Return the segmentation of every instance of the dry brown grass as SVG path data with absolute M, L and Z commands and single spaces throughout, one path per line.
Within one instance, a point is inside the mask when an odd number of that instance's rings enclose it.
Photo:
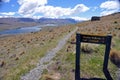
M 72 31 L 74 27 L 70 26 L 67 26 L 63 27 L 59 27 L 47 29 L 45 29 L 39 32 L 32 32 L 32 33 L 16 35 L 4 37 L 0 38 L 0 69 L 0 74 L 3 74 L 1 75 L 0 76 L 0 80 L 2 77 L 2 80 L 19 80 L 20 76 L 24 74 L 36 65 L 39 59 L 43 56 L 44 56 L 47 51 L 55 47 L 57 43 L 57 41 L 63 37 L 63 36 L 67 34 L 71 31 Z
M 61 76 L 61 74 L 59 73 L 54 73 L 52 74 L 44 74 L 40 80 L 60 80 Z
M 85 34 L 102 35 L 106 35 L 111 34 L 113 37 L 112 44 L 112 48 L 114 48 L 118 50 L 120 49 L 119 47 L 120 43 L 120 29 L 119 31 L 120 25 L 120 14 L 116 14 L 118 15 L 112 15 L 104 17 L 102 17 L 100 21 L 88 21 L 76 24 L 75 26 L 78 26 L 79 28 L 77 32 L 80 33 Z M 93 76 L 98 77 L 105 78 L 105 77 L 102 71 L 104 55 L 105 47 L 104 45 L 95 45 L 89 44 L 91 45 L 85 44 L 87 45 L 82 44 L 84 45 L 81 45 L 83 55 L 82 53 L 81 56 L 81 76 L 86 78 L 93 77 Z M 55 72 L 59 72 L 61 75 L 62 76 L 60 80 L 74 80 L 74 76 L 75 62 L 75 44 L 72 42 L 76 42 L 76 34 L 72 35 L 68 42 L 65 46 L 57 55 L 54 59 L 54 64 L 50 65 L 53 68 L 48 67 L 49 70 L 48 73 L 49 74 L 54 71 Z M 116 70 L 117 66 L 116 68 L 110 61 L 109 66 L 110 74 L 113 76 L 114 80 L 116 79 L 116 77 L 115 73 L 117 69 Z M 120 55 L 119 51 L 112 53 L 112 56 L 110 53 L 110 58 L 117 62 L 117 64 L 120 59 L 120 57 L 117 56 Z M 93 53 L 91 54 L 84 54 L 85 52 L 88 53 Z M 59 61 L 59 64 L 55 64 L 58 63 Z M 117 42 L 116 40 L 117 37 Z
M 119 34 L 120 30 L 120 13 L 116 14 L 115 14 L 107 16 L 102 17 L 100 21 L 94 21 L 90 22 L 92 21 L 88 21 L 81 23 L 80 23 L 76 25 L 80 27 L 79 28 L 78 32 L 84 34 L 95 34 L 99 35 L 100 33 L 100 35 L 105 34 L 103 35 L 107 34 L 105 35 L 110 34 L 114 36 L 114 37 L 118 35 L 116 34 Z

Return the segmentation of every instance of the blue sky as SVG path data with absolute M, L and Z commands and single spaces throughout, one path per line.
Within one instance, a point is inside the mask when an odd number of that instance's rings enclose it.
M 110 14 L 115 12 L 119 12 L 120 10 L 120 6 L 118 1 L 116 0 L 2 0 L 2 2 L 0 2 L 0 17 L 25 17 L 38 18 L 42 17 L 55 18 L 71 18 L 81 20 L 86 20 L 91 18 L 91 16 L 102 16 Z

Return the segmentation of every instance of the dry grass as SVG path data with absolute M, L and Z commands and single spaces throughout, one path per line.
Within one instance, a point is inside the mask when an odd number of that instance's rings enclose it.
M 0 79 L 5 80 L 19 80 L 20 75 L 22 75 L 24 74 L 36 65 L 39 58 L 40 59 L 44 55 L 46 51 L 52 48 L 56 45 L 58 40 L 64 35 L 67 33 L 68 33 L 76 26 L 80 27 L 79 28 L 79 30 L 77 32 L 85 34 L 93 34 L 98 35 L 107 34 L 105 35 L 111 34 L 113 37 L 113 41 L 112 48 L 118 50 L 120 50 L 120 14 L 115 14 L 117 15 L 105 16 L 107 17 L 102 17 L 100 21 L 92 21 L 94 22 L 88 21 L 71 26 L 61 27 L 56 28 L 52 29 L 46 29 L 40 32 L 30 33 L 31 34 L 20 35 L 2 38 L 0 38 L 0 64 L 2 67 L 0 70 L 2 75 L 0 75 Z M 60 80 L 74 80 L 75 62 L 75 44 L 70 43 L 76 41 L 75 37 L 75 33 L 74 35 L 72 35 L 68 42 L 60 52 L 59 51 L 57 55 L 53 60 L 53 64 L 51 64 L 48 68 L 48 72 L 46 72 L 43 74 L 43 78 L 40 80 L 52 79 L 54 80 L 55 75 L 54 77 L 53 75 L 57 73 L 59 73 L 61 77 L 60 76 Z M 98 77 L 105 78 L 105 77 L 102 71 L 103 62 L 105 46 L 101 45 L 102 46 L 97 46 L 97 48 L 92 48 L 93 46 L 87 47 L 89 46 L 84 46 L 83 49 L 83 51 L 81 55 L 81 76 L 86 78 L 93 77 Z M 119 51 L 115 51 L 110 54 L 111 61 L 115 62 L 115 65 L 117 61 L 118 62 L 120 57 L 118 57 L 119 53 Z M 109 69 L 111 74 L 114 78 L 114 80 L 116 76 L 115 74 L 116 68 L 113 64 L 109 63 Z M 90 52 L 93 54 L 83 54 L 86 52 Z M 54 73 L 54 74 L 50 74 L 50 73 Z
M 0 75 L 0 79 L 5 80 L 19 80 L 21 75 L 23 75 L 31 69 L 36 66 L 37 63 L 40 58 L 45 55 L 46 52 L 51 49 L 54 48 L 59 40 L 60 39 L 65 35 L 72 31 L 74 27 L 70 26 L 65 26 L 67 27 L 60 27 L 48 29 L 43 30 L 43 31 L 31 33 L 18 35 L 11 36 L 5 37 L 0 38 L 0 67 Z
M 113 36 L 112 41 L 112 48 L 115 49 L 120 50 L 120 29 L 119 31 L 120 25 L 120 12 L 119 14 L 107 16 L 102 17 L 100 21 L 88 21 L 77 24 L 74 26 L 78 26 L 79 28 L 77 32 L 80 33 L 85 34 L 102 35 L 106 35 L 111 34 Z M 102 71 L 104 56 L 105 46 L 103 45 L 96 45 L 98 46 L 93 45 L 89 44 L 91 45 L 86 44 L 81 46 L 82 50 L 81 55 L 81 77 L 86 78 L 90 78 L 94 77 L 101 78 L 105 78 L 104 73 Z M 61 79 L 59 80 L 74 80 L 75 66 L 75 44 L 72 44 L 76 41 L 75 37 L 75 33 L 74 35 L 72 35 L 68 42 L 62 50 L 58 52 L 57 56 L 53 59 L 54 62 L 47 68 L 49 69 L 47 73 L 45 74 L 50 74 L 52 72 L 57 72 L 61 74 Z M 117 67 L 109 61 L 108 66 L 108 70 L 109 68 L 110 73 L 114 80 L 116 80 L 116 74 Z M 110 58 L 117 61 L 116 62 L 118 62 L 120 58 L 120 57 L 118 57 L 119 52 L 118 51 L 113 53 L 109 55 L 111 56 Z M 90 54 L 84 54 L 86 53 L 92 53 Z M 117 60 L 116 59 L 117 57 Z M 63 74 L 65 75 L 62 75 Z
M 61 74 L 59 73 L 53 73 L 51 74 L 44 74 L 40 80 L 60 80 L 61 76 Z

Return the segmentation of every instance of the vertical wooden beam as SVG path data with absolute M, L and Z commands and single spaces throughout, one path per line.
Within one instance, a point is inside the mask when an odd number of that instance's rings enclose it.
M 108 68 L 108 64 L 109 56 L 110 51 L 111 41 L 112 36 L 110 35 L 109 34 L 106 38 L 106 46 L 104 58 L 103 69 L 103 73 L 104 71 L 105 76 L 107 79 L 108 80 L 113 80 L 107 68 Z
M 80 80 L 81 79 L 80 76 L 80 54 L 81 48 L 80 50 L 81 44 L 81 42 L 93 43 L 100 44 L 105 44 L 106 45 L 104 58 L 103 69 L 104 74 L 107 80 L 113 80 L 107 68 L 108 68 L 108 64 L 110 49 L 112 36 L 111 35 L 105 36 L 100 36 L 88 35 L 84 35 L 77 33 L 76 36 L 76 60 L 75 64 L 76 62 L 75 69 L 75 80 Z
M 80 47 L 81 41 L 80 43 L 81 38 L 80 40 L 80 34 L 76 34 L 76 60 L 75 73 L 75 80 L 80 80 Z

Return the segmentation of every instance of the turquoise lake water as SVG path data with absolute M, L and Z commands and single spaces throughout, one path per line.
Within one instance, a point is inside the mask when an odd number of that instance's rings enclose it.
M 32 27 L 24 27 L 15 29 L 9 30 L 0 31 L 0 35 L 5 35 L 18 34 L 27 33 L 40 31 L 41 29 L 41 27 L 39 26 L 34 26 Z

